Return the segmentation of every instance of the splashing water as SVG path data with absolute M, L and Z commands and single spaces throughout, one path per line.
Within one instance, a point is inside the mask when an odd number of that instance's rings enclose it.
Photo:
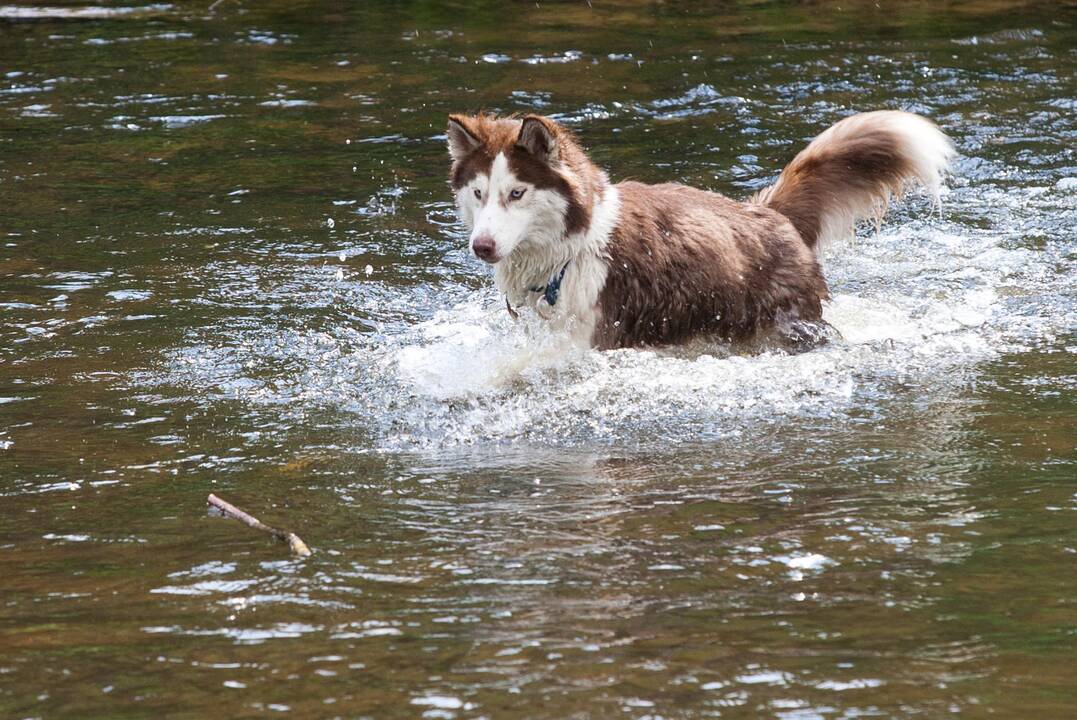
M 745 355 L 703 339 L 679 348 L 599 352 L 571 347 L 533 316 L 514 324 L 492 289 L 465 293 L 461 302 L 433 312 L 428 319 L 371 336 L 344 327 L 293 336 L 273 345 L 268 355 L 276 363 L 300 370 L 275 389 L 236 377 L 225 383 L 230 395 L 256 402 L 322 404 L 375 421 L 380 449 L 436 448 L 460 444 L 516 442 L 567 444 L 624 442 L 657 446 L 745 432 L 755 423 L 785 422 L 792 418 L 825 418 L 877 408 L 901 394 L 910 382 L 928 393 L 947 393 L 965 382 L 963 373 L 982 361 L 1030 343 L 1041 342 L 1072 325 L 1072 307 L 1030 307 L 1024 298 L 1038 298 L 1074 275 L 1072 267 L 1057 267 L 1052 256 L 1018 247 L 996 232 L 972 233 L 945 220 L 896 217 L 878 234 L 865 236 L 831 251 L 826 263 L 834 294 L 823 315 L 841 336 L 810 352 L 792 355 L 776 351 Z M 1029 207 L 1019 194 L 1005 197 L 1015 214 Z M 233 366 L 260 368 L 258 356 L 236 357 Z M 210 358 L 220 349 L 205 346 L 192 352 Z M 262 355 L 266 343 L 255 341 L 243 346 Z M 960 205 L 962 192 L 950 192 L 949 204 Z M 898 215 L 919 211 L 913 200 Z

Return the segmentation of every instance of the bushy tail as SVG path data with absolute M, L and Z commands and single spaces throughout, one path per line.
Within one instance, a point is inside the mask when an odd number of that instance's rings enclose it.
M 785 167 L 776 183 L 760 191 L 752 200 L 787 216 L 811 248 L 849 236 L 856 221 L 866 218 L 881 219 L 892 196 L 900 196 L 909 183 L 919 181 L 938 199 L 941 179 L 954 153 L 953 145 L 934 123 L 918 115 L 900 111 L 879 111 L 855 115 L 839 121 L 816 138 Z

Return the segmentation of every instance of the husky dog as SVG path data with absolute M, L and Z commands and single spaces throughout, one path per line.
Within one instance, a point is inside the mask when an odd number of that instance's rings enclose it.
M 681 184 L 610 183 L 606 173 L 592 163 L 570 132 L 552 119 L 536 115 L 508 118 L 450 115 L 447 135 L 452 164 L 450 179 L 460 217 L 470 230 L 470 247 L 477 257 L 494 266 L 495 281 L 509 308 L 529 307 L 570 332 L 579 341 L 601 349 L 671 345 L 705 333 L 732 342 L 751 340 L 759 334 L 793 324 L 822 323 L 822 303 L 829 295 L 816 252 L 822 245 L 850 234 L 857 219 L 881 217 L 892 195 L 898 195 L 915 180 L 936 194 L 954 149 L 945 135 L 928 119 L 903 111 L 877 111 L 844 118 L 817 137 L 784 168 L 776 182 L 743 202 Z

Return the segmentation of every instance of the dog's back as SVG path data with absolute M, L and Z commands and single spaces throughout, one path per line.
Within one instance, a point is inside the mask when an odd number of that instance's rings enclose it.
M 620 218 L 608 243 L 610 262 L 605 285 L 599 297 L 600 319 L 595 329 L 594 344 L 603 348 L 677 343 L 704 331 L 729 340 L 746 340 L 761 326 L 770 326 L 781 312 L 810 322 L 821 319 L 821 300 L 826 298 L 826 285 L 814 254 L 786 217 L 766 207 L 734 201 L 717 194 L 677 184 L 647 185 L 631 181 L 617 184 L 621 206 Z
M 601 311 L 593 343 L 604 348 L 677 343 L 704 331 L 732 341 L 745 340 L 780 323 L 822 321 L 822 302 L 829 292 L 816 256 L 817 248 L 851 233 L 857 219 L 882 216 L 891 197 L 902 193 L 908 183 L 918 181 L 935 193 L 953 150 L 949 142 L 933 123 L 919 116 L 899 111 L 880 111 L 847 117 L 820 135 L 785 168 L 777 182 L 744 204 L 716 194 L 672 183 L 652 186 L 632 182 L 617 184 L 621 200 L 620 219 L 610 239 L 610 270 L 599 300 Z

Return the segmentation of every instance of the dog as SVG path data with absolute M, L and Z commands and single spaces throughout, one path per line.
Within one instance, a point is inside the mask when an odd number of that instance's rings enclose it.
M 783 169 L 775 182 L 743 202 L 682 184 L 613 183 L 589 158 L 571 132 L 549 117 L 531 114 L 520 117 L 450 114 L 446 138 L 452 162 L 450 177 L 459 217 L 470 231 L 470 248 L 476 257 L 494 266 L 495 282 L 513 316 L 525 306 L 569 333 L 577 342 L 601 349 L 670 346 L 705 334 L 732 343 L 750 340 L 764 332 L 820 323 L 828 289 L 818 257 L 819 248 L 851 234 L 858 219 L 880 220 L 892 196 L 900 196 L 909 184 L 919 182 L 937 195 L 954 150 L 950 141 L 934 123 L 918 115 L 900 111 L 876 111 L 846 117 L 818 136 Z

